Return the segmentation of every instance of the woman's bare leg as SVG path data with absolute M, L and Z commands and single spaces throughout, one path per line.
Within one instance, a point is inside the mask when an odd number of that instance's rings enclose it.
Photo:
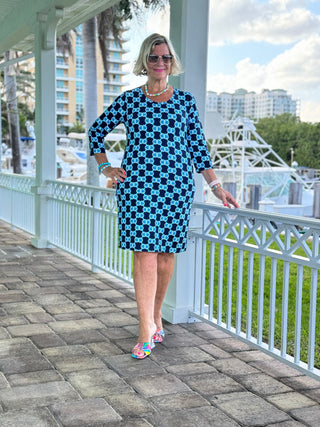
M 134 252 L 134 284 L 137 304 L 139 317 L 139 335 L 138 342 L 150 342 L 150 339 L 155 330 L 154 317 L 154 303 L 156 295 L 157 285 L 157 253 L 143 252 Z
M 158 329 L 162 329 L 162 320 L 161 309 L 168 287 L 170 281 L 173 273 L 174 268 L 175 258 L 173 253 L 159 253 L 157 260 L 157 285 L 155 298 L 154 305 L 154 321 Z

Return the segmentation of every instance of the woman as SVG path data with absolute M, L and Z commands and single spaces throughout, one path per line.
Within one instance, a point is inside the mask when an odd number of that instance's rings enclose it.
M 171 43 L 166 37 L 153 33 L 143 41 L 134 69 L 135 75 L 147 75 L 147 82 L 142 86 L 123 93 L 113 103 L 96 121 L 89 130 L 91 154 L 95 156 L 100 172 L 117 182 L 117 193 L 119 220 L 119 248 L 134 250 L 134 283 L 139 316 L 139 336 L 137 345 L 133 348 L 132 357 L 142 359 L 149 355 L 154 342 L 162 342 L 164 337 L 161 315 L 161 307 L 174 269 L 174 254 L 186 250 L 187 236 L 190 211 L 194 195 L 193 164 L 197 172 L 201 172 L 216 196 L 226 206 L 239 207 L 231 194 L 222 189 L 215 175 L 207 148 L 195 101 L 191 94 L 174 88 L 167 83 L 168 76 L 181 73 L 180 63 Z M 113 168 L 107 160 L 104 147 L 104 136 L 120 123 L 125 123 L 127 134 L 127 142 L 121 168 Z

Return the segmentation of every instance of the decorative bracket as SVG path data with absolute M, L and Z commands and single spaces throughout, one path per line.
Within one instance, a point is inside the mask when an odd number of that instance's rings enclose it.
M 42 35 L 42 48 L 45 50 L 49 50 L 53 49 L 55 45 L 56 33 L 56 28 L 59 21 L 63 16 L 64 11 L 60 8 L 53 8 L 47 13 L 38 13 L 38 21 L 41 25 Z

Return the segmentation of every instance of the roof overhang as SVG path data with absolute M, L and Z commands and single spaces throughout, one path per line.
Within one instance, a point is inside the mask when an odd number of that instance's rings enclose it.
M 119 2 L 121 0 L 0 0 L 0 55 L 9 50 L 17 50 L 25 52 L 33 51 L 34 47 L 34 41 L 37 18 L 39 13 L 46 14 L 55 9 L 63 9 L 63 15 L 57 26 L 57 36 L 61 35 L 76 27 L 80 24 L 93 17 L 110 7 Z

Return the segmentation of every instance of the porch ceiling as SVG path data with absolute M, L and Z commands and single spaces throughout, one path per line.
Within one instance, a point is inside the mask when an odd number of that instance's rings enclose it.
M 0 0 L 0 54 L 10 49 L 27 52 L 33 50 L 34 42 L 34 35 L 37 17 L 38 12 L 45 13 L 54 8 L 64 9 L 63 17 L 59 22 L 57 28 L 57 35 L 61 35 L 101 12 L 111 6 L 119 2 L 121 0 L 25 0 Z

